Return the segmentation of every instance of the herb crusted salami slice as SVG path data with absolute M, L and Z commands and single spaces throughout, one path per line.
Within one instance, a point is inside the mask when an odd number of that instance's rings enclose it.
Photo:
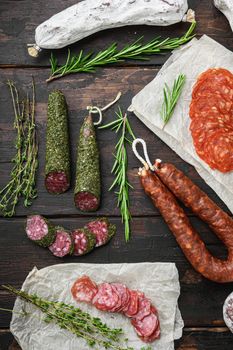
M 68 131 L 67 108 L 65 98 L 61 91 L 55 90 L 49 94 L 48 103 L 48 113 L 46 137 L 46 153 L 45 176 L 45 186 L 48 192 L 54 194 L 59 194 L 64 192 L 70 187 L 70 161 L 69 138 Z
M 59 257 L 63 257 L 67 255 L 71 255 L 73 252 L 74 246 L 73 241 L 69 232 L 62 227 L 57 226 L 56 229 L 56 238 L 54 242 L 50 247 L 49 245 L 49 249 L 53 254 L 54 256 Z
M 56 229 L 54 225 L 50 223 L 47 219 L 40 215 L 32 215 L 27 217 L 26 228 L 26 233 L 29 239 L 41 246 L 46 247 L 50 246 L 55 240 L 56 236 Z
M 116 231 L 116 226 L 108 221 L 108 219 L 103 217 L 104 218 L 99 218 L 95 220 L 90 222 L 85 226 L 89 231 L 95 235 L 96 239 L 96 247 L 98 247 L 104 245 L 115 235 Z
M 86 229 L 77 229 L 73 231 L 72 230 L 71 236 L 73 240 L 74 244 L 74 250 L 73 255 L 80 256 L 88 253 L 93 250 L 94 246 L 95 248 L 96 239 L 95 235 L 94 235 Z
M 96 211 L 100 204 L 100 188 L 101 186 L 100 175 L 99 152 L 95 133 L 95 129 L 92 118 L 90 115 L 85 118 L 80 130 L 80 133 L 78 143 L 77 157 L 76 176 L 75 194 L 74 199 L 76 207 L 82 211 L 87 212 Z

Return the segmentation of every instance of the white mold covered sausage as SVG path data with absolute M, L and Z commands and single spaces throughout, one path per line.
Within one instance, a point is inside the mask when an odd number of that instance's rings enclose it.
M 166 26 L 182 21 L 192 21 L 193 17 L 193 11 L 189 12 L 185 15 L 188 9 L 188 5 L 187 0 L 84 0 L 58 13 L 38 26 L 35 33 L 35 40 L 36 44 L 29 48 L 29 54 L 35 57 L 40 49 L 57 49 L 62 48 L 101 30 L 130 25 L 141 25 Z

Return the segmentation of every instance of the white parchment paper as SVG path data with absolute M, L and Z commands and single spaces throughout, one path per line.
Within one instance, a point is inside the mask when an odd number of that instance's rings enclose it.
M 189 128 L 190 122 L 189 111 L 192 89 L 199 75 L 209 68 L 220 67 L 233 71 L 233 53 L 209 37 L 205 35 L 198 40 L 194 39 L 184 47 L 175 51 L 162 68 L 156 77 L 133 98 L 129 110 L 134 112 L 143 123 L 167 144 L 183 159 L 194 166 L 199 174 L 206 182 L 218 195 L 233 213 L 233 172 L 226 173 L 222 173 L 217 170 L 213 170 L 203 161 L 199 157 L 196 153 Z M 163 87 L 166 82 L 170 87 L 180 73 L 186 74 L 186 82 L 180 98 L 170 121 L 162 131 L 163 123 L 160 114 L 161 107 L 163 100 Z
M 124 263 L 122 264 L 64 264 L 56 265 L 39 270 L 35 267 L 28 275 L 23 285 L 22 289 L 30 293 L 35 293 L 42 297 L 52 300 L 59 300 L 81 308 L 89 312 L 94 316 L 98 316 L 109 325 L 113 327 L 122 327 L 129 340 L 128 345 L 133 347 L 137 350 L 146 345 L 138 338 L 131 325 L 129 319 L 119 314 L 110 313 L 98 311 L 93 307 L 84 303 L 78 303 L 73 300 L 70 290 L 76 279 L 84 274 L 89 276 L 98 283 L 105 282 L 120 282 L 126 284 L 129 288 L 141 290 L 150 298 L 158 310 L 161 327 L 161 338 L 152 344 L 152 348 L 158 350 L 174 350 L 174 339 L 179 339 L 182 335 L 183 321 L 178 306 L 178 299 L 180 292 L 180 288 L 177 269 L 174 263 L 142 263 L 128 264 Z M 14 311 L 22 311 L 22 308 L 33 315 L 23 317 L 14 313 L 11 323 L 10 329 L 23 350 L 86 350 L 88 347 L 84 341 L 66 330 L 62 330 L 55 324 L 47 324 L 42 320 L 43 314 L 35 307 L 17 298 L 14 307 Z

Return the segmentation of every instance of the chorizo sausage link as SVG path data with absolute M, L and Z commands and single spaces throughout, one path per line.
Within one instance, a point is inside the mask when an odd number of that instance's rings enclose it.
M 141 183 L 147 195 L 151 197 L 153 203 L 159 210 L 165 221 L 168 225 L 185 255 L 189 261 L 197 271 L 210 280 L 217 282 L 229 282 L 233 281 L 233 246 L 226 244 L 229 252 L 227 260 L 221 260 L 212 256 L 194 228 L 192 227 L 188 218 L 181 207 L 179 205 L 175 197 L 155 173 L 151 173 L 149 170 L 143 169 L 140 171 Z M 170 183 L 171 179 L 164 169 L 165 175 L 161 176 L 168 185 L 173 188 Z M 214 222 L 211 221 L 211 226 L 216 233 Z M 158 172 L 161 175 L 162 165 Z M 220 238 L 221 229 L 219 229 L 218 234 Z M 186 187 L 187 183 L 184 182 L 182 186 Z M 199 216 L 200 207 L 196 212 Z M 221 238 L 223 238 L 225 234 L 221 233 Z M 196 197 L 192 197 L 194 202 Z M 225 239 L 224 243 L 229 242 Z M 201 217 L 205 217 L 203 213 Z

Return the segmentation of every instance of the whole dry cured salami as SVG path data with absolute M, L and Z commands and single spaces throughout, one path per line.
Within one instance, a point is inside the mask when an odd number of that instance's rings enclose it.
M 47 219 L 40 215 L 32 215 L 27 217 L 26 228 L 26 233 L 29 239 L 41 246 L 46 247 L 50 246 L 55 240 L 56 236 L 56 229 L 54 225 L 50 223 Z
M 48 103 L 48 114 L 46 134 L 46 150 L 45 173 L 45 186 L 48 192 L 54 194 L 59 194 L 64 192 L 70 187 L 70 157 L 69 142 L 67 112 L 66 100 L 61 91 L 55 90 L 49 94 Z
M 115 225 L 110 223 L 107 218 L 99 218 L 99 219 L 89 222 L 85 227 L 93 234 L 95 235 L 96 239 L 96 247 L 98 247 L 104 245 L 115 235 L 116 231 L 116 227 Z
M 97 285 L 87 276 L 82 276 L 72 285 L 71 292 L 76 301 L 81 301 L 89 303 L 95 306 L 98 310 L 112 312 L 122 313 L 131 319 L 131 323 L 141 340 L 148 343 L 152 342 L 160 337 L 160 325 L 157 311 L 149 299 L 145 297 L 144 293 L 136 290 L 131 290 L 121 283 L 102 283 Z
M 69 232 L 62 227 L 56 227 L 56 236 L 55 240 L 53 244 L 49 246 L 49 250 L 53 253 L 54 256 L 59 257 L 63 257 L 69 254 L 72 254 L 73 252 L 74 246 L 73 241 Z
M 96 284 L 87 276 L 82 276 L 82 277 L 76 280 L 71 289 L 71 291 L 73 298 L 77 301 L 89 303 L 93 301 L 92 300 L 97 293 L 98 292 L 98 288 Z
M 80 256 L 88 253 L 94 249 L 96 243 L 96 239 L 95 235 L 90 232 L 89 230 L 85 229 L 77 229 L 73 231 L 72 230 L 71 236 L 73 240 L 74 244 L 74 248 L 73 255 Z
M 101 185 L 100 176 L 99 151 L 96 139 L 95 129 L 91 115 L 90 115 L 85 118 L 80 130 L 77 153 L 76 178 L 76 183 L 75 188 L 74 199 L 76 207 L 82 211 L 87 212 L 96 211 L 100 204 L 100 189 Z
M 200 158 L 206 162 L 211 168 L 225 173 L 233 170 L 233 74 L 228 70 L 221 68 L 212 68 L 201 74 L 193 88 L 192 99 L 190 106 L 190 119 L 191 117 L 190 129 L 195 149 Z

